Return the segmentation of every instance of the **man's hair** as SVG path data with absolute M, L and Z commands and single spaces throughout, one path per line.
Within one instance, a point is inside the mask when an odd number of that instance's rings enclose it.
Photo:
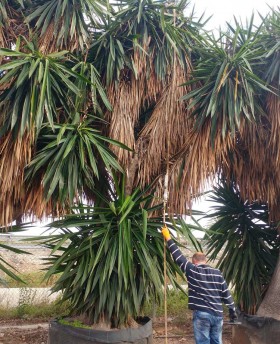
M 206 261 L 206 257 L 204 253 L 200 252 L 196 252 L 193 256 L 192 259 L 193 259 L 199 262 Z

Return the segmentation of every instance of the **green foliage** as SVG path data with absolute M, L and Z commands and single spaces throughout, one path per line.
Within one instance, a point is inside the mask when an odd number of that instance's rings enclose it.
M 13 283 L 26 286 L 26 282 L 23 275 L 18 271 L 10 264 L 8 262 L 5 258 L 5 254 L 0 254 L 0 269 L 4 274 L 0 279 L 0 285 L 6 286 L 4 287 L 10 286 L 10 283 Z M 9 251 L 18 254 L 31 254 L 31 253 L 12 246 L 11 245 L 7 245 L 5 241 L 1 242 L 0 240 L 0 248 L 3 250 Z M 26 223 L 20 226 L 15 225 L 9 227 L 9 232 L 16 233 L 26 230 L 30 225 L 30 223 Z M 6 232 L 6 228 L 0 228 L 1 232 Z
M 15 280 L 10 277 L 5 278 L 6 285 L 10 288 L 20 288 L 24 287 L 33 288 L 42 288 L 51 287 L 59 277 L 59 275 L 51 276 L 48 280 L 44 280 L 45 272 L 41 271 L 35 271 L 37 272 L 18 273 L 17 276 L 21 279 L 19 280 Z
M 263 76 L 266 81 L 271 84 L 278 89 L 278 93 L 279 95 L 280 77 L 280 45 L 279 41 L 280 37 L 280 17 L 279 6 L 278 10 L 271 10 L 270 14 L 264 19 L 264 26 L 262 32 L 262 36 L 259 44 L 263 47 L 264 51 L 264 57 L 266 62 L 266 66 L 263 70 Z
M 167 294 L 167 306 L 168 316 L 174 317 L 172 316 L 180 317 L 184 318 L 186 322 L 186 313 L 188 313 L 188 296 L 186 292 L 178 290 L 169 290 Z M 157 305 L 152 302 L 147 302 L 144 307 L 143 314 L 144 314 L 151 317 L 155 314 L 160 317 L 164 316 L 164 304 Z
M 104 17 L 106 1 L 98 0 L 40 0 L 26 8 L 26 22 L 35 28 L 35 32 L 42 36 L 46 33 L 49 28 L 53 25 L 53 30 L 52 39 L 56 39 L 56 49 L 66 46 L 71 41 L 75 40 L 75 46 L 81 50 L 86 49 L 90 36 L 89 24 L 87 23 L 90 17 L 90 22 L 94 23 L 95 27 L 98 26 L 98 19 Z
M 108 148 L 108 144 L 112 144 L 123 148 L 127 148 L 125 146 L 100 134 L 98 119 L 88 115 L 86 119 L 80 119 L 78 116 L 78 123 L 59 125 L 54 125 L 54 132 L 48 126 L 43 129 L 37 142 L 38 148 L 37 152 L 26 169 L 26 180 L 31 184 L 38 174 L 44 173 L 42 182 L 44 187 L 46 200 L 55 199 L 61 204 L 68 202 L 72 203 L 79 195 L 81 200 L 85 188 L 93 189 L 95 186 L 95 180 L 100 178 L 101 164 L 109 173 L 112 169 L 122 171 L 121 167 L 118 163 L 115 156 Z
M 0 107 L 2 110 L 2 124 L 1 133 L 10 130 L 15 130 L 17 134 L 23 135 L 26 129 L 30 130 L 34 125 L 38 134 L 43 123 L 47 122 L 53 130 L 55 122 L 66 122 L 77 117 L 77 113 L 88 111 L 88 106 L 91 110 L 100 111 L 101 109 L 98 99 L 101 99 L 107 108 L 111 108 L 100 82 L 98 74 L 93 66 L 85 63 L 79 62 L 66 51 L 55 52 L 45 55 L 40 52 L 34 42 L 28 42 L 24 37 L 19 37 L 17 44 L 16 50 L 1 48 L 0 55 L 8 59 L 6 63 L 1 65 L 0 85 L 5 89 L 0 94 Z M 91 107 L 89 106 L 88 95 L 89 90 L 91 93 L 91 98 L 92 102 Z M 26 44 L 20 49 L 22 43 Z
M 137 316 L 147 301 L 152 299 L 157 303 L 162 300 L 164 279 L 163 274 L 163 239 L 159 230 L 163 224 L 161 218 L 150 216 L 154 211 L 162 209 L 162 205 L 151 207 L 152 196 L 136 189 L 132 195 L 125 196 L 124 189 L 117 189 L 116 194 L 112 200 L 103 200 L 105 207 L 80 207 L 75 209 L 76 213 L 68 216 L 63 220 L 52 223 L 51 228 L 61 228 L 62 234 L 48 238 L 42 243 L 52 249 L 52 256 L 49 260 L 50 266 L 45 277 L 49 277 L 57 273 L 62 273 L 52 290 L 56 291 L 63 290 L 63 300 L 69 300 L 71 313 L 78 314 L 86 314 L 90 321 L 96 323 L 101 319 L 109 323 L 114 327 L 126 324 L 129 318 Z M 167 255 L 167 275 L 172 285 L 178 285 L 175 273 L 182 274 L 170 255 Z M 186 223 L 183 228 L 172 221 L 169 226 L 182 235 L 188 236 L 190 230 Z M 56 252 L 61 250 L 62 254 Z
M 79 320 L 74 320 L 60 319 L 59 322 L 60 323 L 64 325 L 68 325 L 78 328 L 92 329 L 92 327 L 84 324 Z
M 112 81 L 119 80 L 120 73 L 126 69 L 130 71 L 137 77 L 139 72 L 132 59 L 134 53 L 138 51 L 142 57 L 146 57 L 146 63 L 150 65 L 151 70 L 153 67 L 159 79 L 164 79 L 173 63 L 175 56 L 179 57 L 179 61 L 183 65 L 185 62 L 187 54 L 190 54 L 192 45 L 198 36 L 198 28 L 204 24 L 192 21 L 192 17 L 187 18 L 183 13 L 188 4 L 186 0 L 180 1 L 176 4 L 171 3 L 169 4 L 164 1 L 144 0 L 116 0 L 111 10 L 111 15 L 104 24 L 99 32 L 96 33 L 96 40 L 94 41 L 90 50 L 89 60 L 92 61 L 105 76 L 108 84 Z
M 28 309 L 32 304 L 34 300 L 35 294 L 30 288 L 25 288 L 25 287 L 20 289 L 19 302 L 18 309 L 17 307 L 18 316 L 21 317 L 27 313 Z
M 242 200 L 237 187 L 234 183 L 221 182 L 219 187 L 214 188 L 214 194 L 210 199 L 217 204 L 213 208 L 214 212 L 207 216 L 215 221 L 211 226 L 207 238 L 208 242 L 209 258 L 213 260 L 219 256 L 218 265 L 224 275 L 225 279 L 235 287 L 236 300 L 241 309 L 250 315 L 255 313 L 270 282 L 276 264 L 280 246 L 279 237 L 276 226 L 268 221 L 268 212 L 267 205 Z
M 15 18 L 16 17 L 20 16 L 21 11 L 23 7 L 23 1 L 26 1 L 24 0 L 1 0 L 0 5 L 0 38 L 1 46 L 3 45 L 8 46 L 12 46 L 9 35 L 10 34 L 14 37 L 16 36 L 15 35 L 13 31 L 13 26 Z
M 0 20 L 1 26 L 3 26 L 5 21 L 6 21 L 8 17 L 7 14 L 6 6 L 7 4 L 7 0 L 3 0 L 0 4 Z
M 104 121 L 97 118 L 101 116 L 102 108 L 110 109 L 110 105 L 99 79 L 99 75 L 93 65 L 78 60 L 66 51 L 62 51 L 44 55 L 37 48 L 35 42 L 29 42 L 24 38 L 20 37 L 15 50 L 0 48 L 0 56 L 5 56 L 7 63 L 2 64 L 0 83 L 4 88 L 0 93 L 0 107 L 2 111 L 0 119 L 2 126 L 0 132 L 0 137 L 10 131 L 21 137 L 28 131 L 33 132 L 34 128 L 36 135 L 32 159 L 26 169 L 25 178 L 27 190 L 34 189 L 34 184 L 41 179 L 44 187 L 44 197 L 46 201 L 52 200 L 54 205 L 58 203 L 63 207 L 70 205 L 81 196 L 86 188 L 91 190 L 95 187 L 97 179 L 100 183 L 107 178 L 112 169 L 122 171 L 121 167 L 108 146 L 113 145 L 126 149 L 124 145 L 100 134 Z
M 25 282 L 19 275 L 15 268 L 10 264 L 3 258 L 3 255 L 0 255 L 0 270 L 4 273 L 6 277 L 4 278 L 0 277 L 0 286 L 1 284 L 7 287 L 8 283 L 7 277 L 18 283 L 25 284 Z M 19 254 L 30 254 L 29 252 L 12 247 L 12 246 L 1 243 L 0 242 L 0 247 L 3 249 Z
M 41 128 L 46 113 L 47 122 L 53 127 L 54 120 L 57 120 L 57 114 L 56 110 L 58 106 L 62 106 L 66 114 L 69 113 L 70 93 L 80 93 L 75 83 L 79 76 L 64 65 L 66 52 L 43 55 L 37 50 L 33 43 L 26 41 L 25 52 L 1 48 L 0 55 L 9 58 L 9 62 L 2 64 L 1 69 L 2 71 L 1 76 L 0 85 L 4 85 L 4 90 L 0 96 L 0 106 L 4 114 L 2 114 L 3 127 L 1 131 L 6 130 L 14 130 L 21 135 L 28 129 L 32 128 L 35 124 L 38 133 Z M 9 112 L 9 116 L 5 115 Z
M 39 319 L 47 321 L 51 318 L 55 318 L 67 315 L 69 305 L 67 302 L 61 303 L 58 299 L 57 301 L 50 303 L 43 302 L 38 304 L 31 303 L 27 304 L 27 302 L 24 307 L 21 304 L 16 307 L 12 308 L 0 308 L 0 317 L 2 320 L 7 319 L 23 318 L 29 320 L 34 319 L 38 320 Z
M 43 321 L 49 321 L 50 318 L 58 318 L 60 323 L 64 323 L 68 325 L 74 325 L 74 326 L 87 328 L 89 327 L 78 320 L 71 321 L 64 317 L 68 315 L 68 310 L 69 304 L 67 301 L 62 304 L 59 299 L 57 301 L 50 303 L 43 302 L 38 304 L 30 304 L 25 306 L 25 311 L 23 314 L 18 306 L 14 308 L 0 308 L 0 318 L 3 320 L 14 319 L 19 317 L 30 320 L 39 318 Z M 168 294 L 167 303 L 168 314 L 173 317 L 175 317 L 185 323 L 187 318 L 191 318 L 191 313 L 188 309 L 188 297 L 184 292 L 171 290 Z M 163 305 L 157 305 L 147 301 L 143 308 L 143 315 L 153 317 L 153 316 L 160 317 L 164 316 L 164 309 Z M 19 316 L 20 311 L 21 315 Z
M 263 57 L 264 52 L 263 48 L 260 44 L 260 32 L 261 26 L 254 31 L 253 28 L 253 16 L 247 28 L 245 28 L 236 21 L 236 29 L 229 25 L 229 33 L 221 33 L 218 39 L 209 36 L 199 45 L 195 48 L 199 57 L 194 63 L 194 70 L 192 74 L 192 80 L 186 84 L 193 85 L 193 90 L 181 98 L 190 101 L 189 108 L 193 110 L 192 114 L 196 119 L 196 127 L 199 131 L 204 124 L 211 125 L 211 138 L 213 142 L 216 135 L 221 135 L 224 137 L 229 133 L 234 136 L 236 132 L 240 127 L 241 120 L 244 118 L 249 121 L 257 121 L 261 116 L 265 114 L 265 110 L 262 106 L 261 95 L 270 90 L 266 83 L 260 76 L 259 72 L 265 65 L 265 61 Z

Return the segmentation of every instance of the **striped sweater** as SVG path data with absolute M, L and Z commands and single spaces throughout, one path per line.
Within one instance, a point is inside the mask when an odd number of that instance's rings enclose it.
M 190 309 L 204 311 L 212 314 L 216 316 L 223 316 L 223 310 L 222 303 L 226 304 L 229 309 L 234 311 L 235 309 L 234 303 L 225 281 L 220 271 L 204 264 L 199 265 L 195 265 L 185 258 L 180 250 L 171 238 L 167 243 L 168 248 L 171 253 L 173 258 L 176 263 L 185 274 L 188 282 L 189 306 Z

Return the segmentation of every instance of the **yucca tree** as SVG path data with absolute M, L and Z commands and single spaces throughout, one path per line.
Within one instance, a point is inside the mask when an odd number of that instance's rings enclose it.
M 279 181 L 278 165 L 279 147 L 278 139 L 279 103 L 279 9 L 271 12 L 257 28 L 254 24 L 253 17 L 245 26 L 236 22 L 234 26 L 229 26 L 227 32 L 222 32 L 218 38 L 214 37 L 203 41 L 203 46 L 198 46 L 200 57 L 193 64 L 193 80 L 187 83 L 192 86 L 192 90 L 182 98 L 190 101 L 190 106 L 195 122 L 194 127 L 181 154 L 181 163 L 178 158 L 177 166 L 182 172 L 181 178 L 182 186 L 188 185 L 192 193 L 196 193 L 206 181 L 215 179 L 217 175 L 224 175 L 227 180 L 233 180 L 243 199 L 251 204 L 258 202 L 268 205 L 269 220 L 278 223 L 279 219 Z M 280 260 L 278 259 L 273 278 L 264 300 L 259 309 L 258 314 L 269 316 L 279 319 L 279 299 L 277 289 L 280 277 L 279 272 Z
M 51 264 L 47 272 L 46 277 L 59 273 L 60 277 L 53 288 L 54 291 L 63 291 L 62 301 L 69 300 L 71 315 L 83 315 L 88 324 L 104 323 L 110 328 L 131 325 L 132 320 L 142 314 L 145 302 L 152 301 L 160 302 L 163 296 L 163 290 L 162 286 L 164 282 L 163 267 L 163 241 L 159 229 L 163 226 L 162 217 L 153 217 L 156 210 L 161 209 L 163 205 L 152 206 L 153 200 L 152 192 L 136 190 L 130 195 L 126 195 L 124 184 L 121 184 L 121 188 L 117 188 L 109 199 L 104 199 L 101 195 L 103 206 L 81 206 L 73 209 L 73 214 L 51 224 L 51 229 L 59 228 L 62 234 L 51 236 L 42 243 L 52 249 L 52 255 L 47 263 Z M 197 229 L 197 226 L 188 226 L 183 219 L 167 219 L 170 227 L 189 240 L 197 250 L 202 249 L 190 229 Z M 167 275 L 171 284 L 178 287 L 177 274 L 181 275 L 180 269 L 177 268 L 170 255 L 167 259 Z
M 273 223 L 269 223 L 267 204 L 252 203 L 242 200 L 239 190 L 233 182 L 229 183 L 220 179 L 218 187 L 214 187 L 213 194 L 210 199 L 215 204 L 211 208 L 211 213 L 207 217 L 212 222 L 206 239 L 208 243 L 208 255 L 211 260 L 217 259 L 219 256 L 218 265 L 227 281 L 233 285 L 235 292 L 237 305 L 239 306 L 240 310 L 248 314 L 255 314 L 266 292 L 276 266 L 280 245 L 279 236 L 277 232 L 277 224 Z
M 55 216 L 67 212 L 73 203 L 85 198 L 91 204 L 96 198 L 96 188 L 102 189 L 105 194 L 110 192 L 110 170 L 117 169 L 126 173 L 126 194 L 131 195 L 136 187 L 145 188 L 149 183 L 155 186 L 155 204 L 162 196 L 163 177 L 169 172 L 169 195 L 168 210 L 172 215 L 185 213 L 194 196 L 203 190 L 206 182 L 220 173 L 237 184 L 243 200 L 268 203 L 270 220 L 279 221 L 279 140 L 279 9 L 272 11 L 259 27 L 254 26 L 253 19 L 243 26 L 237 22 L 217 38 L 199 32 L 203 23 L 185 14 L 187 1 L 121 0 L 115 2 L 87 0 L 6 0 L 1 2 L 0 12 L 1 67 L 0 94 L 0 152 L 1 192 L 0 203 L 1 223 L 5 225 L 24 214 L 35 215 L 40 218 L 45 214 Z M 269 315 L 278 318 L 279 305 L 271 308 Z M 272 285 L 279 285 L 280 273 L 272 281 Z

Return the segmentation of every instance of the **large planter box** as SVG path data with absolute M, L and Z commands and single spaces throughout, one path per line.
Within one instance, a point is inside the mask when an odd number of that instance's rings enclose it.
M 106 343 L 123 344 L 152 344 L 152 321 L 148 318 L 142 318 L 144 324 L 138 328 L 131 328 L 118 330 L 106 331 L 96 330 L 77 328 L 70 325 L 59 324 L 56 320 L 50 322 L 49 333 L 49 344 L 102 344 Z
M 233 327 L 233 344 L 280 344 L 280 321 L 275 320 L 277 319 L 263 317 L 243 315 L 240 318 L 242 325 L 238 325 Z

